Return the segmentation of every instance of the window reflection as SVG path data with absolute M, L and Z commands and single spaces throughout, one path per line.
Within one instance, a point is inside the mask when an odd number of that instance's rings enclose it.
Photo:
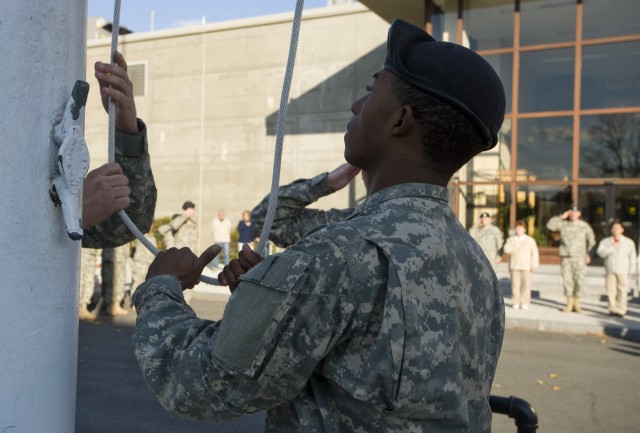
M 576 0 L 521 0 L 520 5 L 520 45 L 532 45 L 545 44 L 555 42 L 562 42 L 573 41 L 576 37 Z
M 582 56 L 582 82 L 581 101 L 582 108 L 601 108 L 635 106 L 640 105 L 640 42 L 628 42 L 624 43 L 589 46 L 583 47 Z
M 640 2 L 636 0 L 583 0 L 583 38 L 585 39 L 627 35 L 640 33 L 640 22 L 637 17 L 640 17 Z
M 563 110 L 569 110 L 573 108 L 574 68 L 575 49 L 562 49 L 527 52 L 521 53 L 520 62 L 519 112 L 533 112 Z
M 522 119 L 518 120 L 518 148 L 517 155 L 518 173 L 524 180 L 547 179 L 567 179 L 571 176 L 572 162 L 572 119 L 568 117 L 556 118 Z
M 589 178 L 619 178 L 640 177 L 640 114 L 613 114 L 611 115 L 585 116 L 581 118 L 580 143 L 580 177 Z
M 498 144 L 493 148 L 477 155 L 462 168 L 458 174 L 458 180 L 462 182 L 472 181 L 473 182 L 482 182 L 500 180 L 504 181 L 510 179 L 511 161 L 511 120 L 506 118 L 498 135 Z
M 459 213 L 460 221 L 464 222 L 465 228 L 468 229 L 477 224 L 481 213 L 488 212 L 493 219 L 494 224 L 502 229 L 505 224 L 504 221 L 505 216 L 508 225 L 509 193 L 505 194 L 506 186 L 493 184 L 494 185 L 466 185 L 461 187 L 460 214 Z
M 431 21 L 432 25 L 432 36 L 438 40 L 450 42 L 456 42 L 458 9 L 458 0 L 435 0 L 433 6 L 433 13 Z
M 506 112 L 508 113 L 512 112 L 512 94 L 513 72 L 513 56 L 510 52 L 509 54 L 493 55 L 483 56 L 491 65 L 498 74 L 503 84 L 505 92 L 506 102 Z
M 535 239 L 538 246 L 545 247 L 557 247 L 559 244 L 559 235 L 550 231 L 545 227 L 551 217 L 561 214 L 571 206 L 571 191 L 570 187 L 557 186 L 519 186 L 516 193 L 516 220 L 522 220 L 526 222 L 527 226 L 527 233 Z
M 464 5 L 463 17 L 464 23 L 464 36 L 467 38 L 469 47 L 474 50 L 478 50 L 513 47 L 513 24 L 514 0 L 504 0 L 500 1 L 492 0 L 465 0 Z

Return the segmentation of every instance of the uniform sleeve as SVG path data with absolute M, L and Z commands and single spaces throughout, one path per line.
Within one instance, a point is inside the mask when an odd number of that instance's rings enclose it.
M 115 140 L 115 160 L 119 163 L 128 179 L 131 192 L 129 207 L 125 211 L 134 224 L 144 233 L 148 232 L 153 220 L 157 197 L 157 192 L 151 167 L 148 151 L 146 124 L 138 118 L 138 133 L 128 134 L 117 130 Z M 85 230 L 82 242 L 82 248 L 110 248 L 122 245 L 136 238 L 128 229 L 116 213 L 102 223 Z
M 479 237 L 479 228 L 475 226 L 473 226 L 469 228 L 469 233 L 472 238 L 477 241 Z
M 594 248 L 596 244 L 595 235 L 593 230 L 589 224 L 585 222 L 586 229 L 587 233 L 587 254 L 592 253 L 592 249 Z
M 556 232 L 561 230 L 562 226 L 564 220 L 559 216 L 554 216 L 548 221 L 546 227 L 550 230 Z
M 241 282 L 226 306 L 222 321 L 215 322 L 199 319 L 183 299 L 178 279 L 171 276 L 158 276 L 147 281 L 136 290 L 133 299 L 139 314 L 133 339 L 135 354 L 148 385 L 165 408 L 188 418 L 217 421 L 274 407 L 294 398 L 306 384 L 320 360 L 340 341 L 350 328 L 355 304 L 348 289 L 351 285 L 346 263 L 338 248 L 329 241 L 301 248 L 297 245 L 280 254 L 270 256 L 242 277 Z
M 503 246 L 504 242 L 504 239 L 502 231 L 500 229 L 496 228 L 496 233 L 495 237 L 496 245 L 496 256 L 497 258 L 501 256 L 501 250 Z
M 183 214 L 181 214 L 172 219 L 170 223 L 170 228 L 175 232 L 184 224 L 185 224 L 187 220 L 187 216 Z
M 325 183 L 327 172 L 310 179 L 302 179 L 279 188 L 277 206 L 274 217 L 274 221 L 268 238 L 280 247 L 287 247 L 294 244 L 304 235 L 315 228 L 344 219 L 352 213 L 352 209 L 333 209 L 326 211 L 314 209 L 307 209 L 306 207 L 320 198 L 335 192 Z M 261 232 L 268 209 L 269 196 L 267 196 L 251 211 L 251 219 L 255 224 L 256 236 Z

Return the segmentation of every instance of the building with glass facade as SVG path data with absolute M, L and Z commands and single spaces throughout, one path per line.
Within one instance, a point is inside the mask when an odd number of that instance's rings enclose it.
M 350 115 L 349 104 L 360 96 L 372 73 L 383 64 L 387 24 L 397 16 L 425 28 L 438 39 L 464 44 L 484 56 L 502 77 L 507 97 L 507 114 L 497 147 L 476 157 L 453 178 L 450 186 L 452 207 L 465 227 L 470 227 L 482 212 L 489 212 L 505 234 L 521 219 L 527 220 L 531 233 L 548 257 L 557 256 L 557 236 L 544 228 L 547 220 L 577 202 L 599 239 L 608 234 L 608 220 L 620 217 L 626 228 L 626 234 L 638 242 L 640 220 L 640 0 L 363 0 L 359 3 L 305 13 L 288 117 L 282 182 L 329 169 L 342 158 L 342 136 Z M 290 33 L 290 15 L 133 35 L 121 39 L 129 63 L 140 68 L 139 114 L 147 120 L 160 193 L 159 212 L 169 213 L 187 198 L 203 203 L 201 213 L 212 218 L 221 206 L 235 214 L 257 202 L 268 190 L 277 105 Z M 103 135 L 100 101 L 96 97 L 88 103 L 87 136 L 100 141 Z M 325 203 L 334 207 L 353 205 L 364 193 L 360 184 L 348 193 Z M 108 42 L 89 42 L 89 63 L 106 57 Z M 253 174 L 242 181 L 235 174 L 242 168 Z
M 640 27 L 640 2 L 636 0 L 430 0 L 403 3 L 405 15 L 422 16 L 425 28 L 437 38 L 465 45 L 481 54 L 492 64 L 503 80 L 507 96 L 507 112 L 499 145 L 492 151 L 476 158 L 452 180 L 453 205 L 462 222 L 470 227 L 481 212 L 488 211 L 505 234 L 520 219 L 528 221 L 529 231 L 542 247 L 555 247 L 559 239 L 545 228 L 546 221 L 575 203 L 581 207 L 583 218 L 590 223 L 599 239 L 609 234 L 608 221 L 616 217 L 623 221 L 627 235 L 638 241 L 640 218 Z M 364 1 L 374 12 L 382 1 Z M 388 17 L 400 10 L 380 10 Z

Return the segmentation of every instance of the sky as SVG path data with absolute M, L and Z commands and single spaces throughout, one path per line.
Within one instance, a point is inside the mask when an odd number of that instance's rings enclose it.
M 153 14 L 153 29 L 158 30 L 202 23 L 203 17 L 207 23 L 243 18 L 260 16 L 277 13 L 294 11 L 297 1 L 292 0 L 152 0 L 121 0 L 120 25 L 126 27 L 135 32 L 143 32 L 151 30 Z M 88 16 L 102 16 L 111 22 L 113 18 L 115 1 L 111 0 L 88 0 Z M 327 0 L 304 0 L 304 10 L 327 6 Z

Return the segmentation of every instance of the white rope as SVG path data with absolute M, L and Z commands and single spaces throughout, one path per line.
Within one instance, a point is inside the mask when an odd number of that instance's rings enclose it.
M 268 207 L 257 250 L 260 254 L 264 251 L 273 221 L 277 200 L 279 185 L 281 161 L 287 107 L 295 60 L 304 0 L 297 0 L 293 23 L 289 54 L 282 92 L 278 117 L 272 184 Z M 142 233 L 135 225 L 124 211 L 120 210 L 118 214 L 124 223 L 136 238 L 146 246 L 154 255 L 158 255 L 158 250 Z M 109 120 L 108 155 L 110 163 L 115 160 L 115 105 L 109 96 Z M 115 0 L 114 9 L 114 16 L 112 24 L 111 65 L 116 64 L 112 53 L 116 51 L 118 41 L 121 0 Z M 217 279 L 201 275 L 199 281 L 214 285 L 221 285 Z
M 268 207 L 257 250 L 258 254 L 264 254 L 277 205 L 283 142 L 288 101 L 295 60 L 304 0 L 297 0 L 296 8 L 294 16 L 288 61 L 281 97 L 278 118 L 272 182 L 269 200 Z

